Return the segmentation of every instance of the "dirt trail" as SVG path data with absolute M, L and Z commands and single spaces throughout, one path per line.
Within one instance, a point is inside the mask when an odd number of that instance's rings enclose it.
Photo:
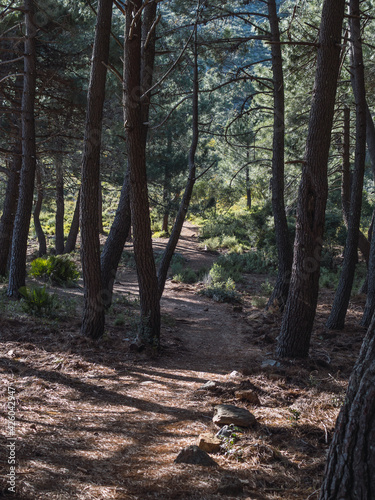
M 345 389 L 347 377 L 364 333 L 350 326 L 338 336 L 325 334 L 323 327 L 314 335 L 312 353 L 323 349 L 334 362 L 324 367 L 325 359 L 312 359 L 284 368 L 261 369 L 262 360 L 272 357 L 280 317 L 254 310 L 246 297 L 241 311 L 230 305 L 218 303 L 198 295 L 194 286 L 179 284 L 168 280 L 162 302 L 162 355 L 153 359 L 131 351 L 126 325 L 108 328 L 108 335 L 97 343 L 81 337 L 77 318 L 62 324 L 24 318 L 0 319 L 0 368 L 3 384 L 0 429 L 7 429 L 6 399 L 9 387 L 14 388 L 17 400 L 16 413 L 17 500 L 105 500 L 211 500 L 230 497 L 217 494 L 220 481 L 228 473 L 244 481 L 244 498 L 251 500 L 316 499 L 323 469 L 327 445 Z M 238 444 L 229 444 L 225 453 L 212 455 L 219 467 L 211 468 L 173 463 L 183 446 L 196 444 L 200 433 L 218 431 L 212 420 L 214 406 L 223 403 L 248 408 L 257 418 L 257 427 L 244 432 Z M 196 228 L 188 224 L 184 229 L 177 251 L 189 259 L 189 266 L 195 269 L 210 266 L 216 257 L 198 248 Z M 234 388 L 245 384 L 253 384 L 260 399 L 259 406 L 237 399 Z M 137 292 L 135 272 L 116 283 L 116 293 Z M 5 451 L 1 455 L 0 495 L 6 497 L 9 467 Z M 198 390 L 209 379 L 221 384 L 221 390 L 211 392 Z M 7 437 L 5 431 L 0 437 L 1 450 L 6 450 Z M 154 248 L 161 249 L 166 241 L 156 240 Z M 248 285 L 253 286 L 258 277 L 252 276 Z M 335 351 L 336 339 L 341 346 Z M 244 374 L 231 374 L 242 369 Z

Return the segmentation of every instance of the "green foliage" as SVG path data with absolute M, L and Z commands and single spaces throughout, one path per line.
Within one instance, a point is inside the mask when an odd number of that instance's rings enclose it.
M 235 283 L 232 278 L 228 278 L 225 282 L 217 282 L 207 285 L 204 289 L 199 292 L 199 294 L 209 297 L 218 302 L 241 303 L 241 295 L 236 291 L 235 287 Z
M 54 256 L 52 255 L 47 258 L 41 257 L 32 261 L 30 274 L 34 277 L 45 279 L 54 284 L 71 286 L 75 284 L 79 278 L 79 273 L 76 264 L 69 257 L 64 255 Z
M 196 272 L 190 268 L 187 268 L 183 269 L 178 273 L 173 276 L 173 280 L 179 282 L 190 284 L 196 283 L 198 280 L 198 276 Z
M 41 317 L 45 316 L 47 317 L 56 316 L 56 311 L 59 307 L 59 300 L 56 295 L 52 295 L 47 292 L 46 287 L 21 287 L 19 291 L 22 297 L 22 307 L 25 312 L 34 316 Z

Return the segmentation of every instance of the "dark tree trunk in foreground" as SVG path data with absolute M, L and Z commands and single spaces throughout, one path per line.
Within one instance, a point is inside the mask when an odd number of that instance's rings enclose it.
M 350 0 L 350 33 L 352 56 L 353 89 L 356 105 L 356 135 L 355 168 L 353 176 L 353 184 L 351 189 L 350 212 L 348 224 L 348 231 L 344 253 L 344 259 L 340 278 L 331 312 L 326 324 L 328 329 L 344 329 L 345 319 L 352 288 L 357 260 L 358 235 L 361 215 L 362 197 L 366 150 L 366 106 L 365 83 L 361 39 L 359 0 Z
M 92 338 L 97 338 L 103 335 L 105 318 L 104 311 L 104 306 L 101 296 L 102 291 L 100 265 L 100 247 L 98 226 L 99 212 L 100 162 L 102 122 L 104 100 L 110 37 L 112 10 L 112 0 L 99 0 L 97 10 L 97 19 L 89 85 L 83 158 L 82 167 L 81 202 L 80 210 L 81 240 L 81 256 L 84 285 L 84 306 L 81 333 Z
M 0 222 L 0 276 L 5 276 L 7 272 L 10 254 L 14 223 L 17 208 L 19 191 L 20 175 L 22 164 L 22 140 L 20 116 L 18 112 L 21 108 L 23 81 L 23 77 L 17 77 L 15 84 L 14 104 L 16 111 L 12 118 L 11 134 L 14 138 L 14 143 L 12 147 L 13 155 L 10 166 L 6 191 L 4 200 L 3 211 Z
M 19 143 L 19 148 L 15 148 L 14 156 L 12 160 L 12 164 L 10 168 L 4 203 L 2 216 L 0 222 L 0 276 L 5 276 L 7 272 L 8 262 L 11 246 L 15 215 L 16 214 L 18 198 L 20 175 L 22 165 L 21 146 Z
M 80 208 L 80 198 L 81 190 L 80 188 L 78 195 L 74 212 L 69 232 L 64 248 L 63 254 L 73 252 L 75 249 L 76 243 L 79 230 Z
M 276 238 L 278 254 L 278 273 L 275 287 L 266 307 L 277 306 L 283 311 L 288 297 L 291 271 L 293 258 L 293 251 L 289 236 L 284 200 L 284 139 L 285 131 L 284 116 L 285 112 L 283 67 L 277 11 L 276 0 L 268 0 L 268 9 L 271 34 L 273 43 L 271 47 L 273 78 L 274 112 L 273 138 L 272 179 L 272 205 L 275 227 Z
M 367 286 L 367 295 L 365 308 L 361 323 L 362 326 L 368 327 L 375 311 L 375 234 L 374 213 L 369 231 L 370 247 L 370 253 L 367 278 L 366 280 Z M 374 179 L 375 179 L 375 126 L 370 112 L 368 106 L 366 106 L 366 137 L 368 148 L 370 155 Z
M 104 246 L 101 256 L 101 265 L 102 285 L 103 289 L 102 294 L 102 299 L 106 308 L 110 308 L 112 301 L 113 287 L 119 262 L 122 254 L 123 249 L 131 227 L 130 196 L 128 175 L 126 173 L 122 189 L 119 202 L 114 220 L 111 226 L 110 232 Z
M 320 263 L 328 187 L 327 182 L 327 168 L 340 59 L 341 35 L 345 4 L 344 0 L 325 0 L 323 5 L 314 92 L 310 115 L 306 149 L 298 200 L 296 231 L 293 266 L 289 293 L 277 346 L 277 355 L 283 357 L 304 357 L 308 355 L 311 334 L 316 308 L 319 285 Z
M 146 147 L 147 127 L 143 119 L 142 101 L 139 94 L 142 87 L 141 69 L 148 70 L 147 66 L 142 69 L 141 62 L 142 40 L 142 23 L 141 12 L 142 0 L 126 3 L 126 13 L 124 55 L 124 118 L 127 146 L 130 189 L 130 202 L 132 217 L 134 250 L 138 279 L 140 298 L 141 320 L 139 332 L 139 341 L 158 349 L 160 340 L 160 306 L 155 263 L 153 255 L 152 240 L 147 183 L 146 162 Z
M 63 169 L 62 160 L 60 156 L 55 157 L 56 179 L 56 204 L 55 227 L 55 247 L 56 255 L 62 254 L 64 251 L 64 186 Z
M 102 282 L 103 290 L 102 295 L 106 308 L 109 308 L 112 302 L 113 287 L 118 266 L 126 240 L 129 236 L 131 229 L 130 192 L 129 171 L 127 168 L 122 188 L 118 208 L 101 256 L 101 264 Z M 142 30 L 141 53 L 141 84 L 142 94 L 146 92 L 151 88 L 152 82 L 155 51 L 155 23 L 157 3 L 153 1 L 146 5 L 143 15 Z M 143 126 L 143 143 L 142 147 L 146 148 L 147 133 L 148 127 L 144 124 L 148 123 L 150 96 L 147 94 L 146 98 L 142 102 L 141 107 Z M 125 65 L 129 63 L 125 60 Z
M 33 22 L 34 15 L 33 0 L 24 0 L 25 24 L 26 29 L 24 47 L 24 78 L 21 119 L 22 123 L 22 165 L 19 196 L 14 225 L 12 244 L 8 291 L 8 296 L 19 298 L 19 288 L 25 285 L 27 244 L 32 209 L 36 164 L 35 126 L 34 109 L 36 82 L 36 48 L 35 44 L 36 28 Z
M 373 319 L 363 343 L 359 357 L 350 378 L 346 398 L 337 420 L 334 435 L 330 447 L 326 465 L 324 482 L 321 491 L 320 500 L 373 500 L 375 496 L 375 391 L 375 317 Z
M 44 193 L 41 174 L 40 167 L 36 167 L 36 181 L 37 199 L 35 205 L 33 214 L 35 231 L 36 233 L 39 245 L 39 250 L 38 252 L 39 258 L 47 253 L 47 249 L 46 238 L 42 227 L 40 221 L 40 214 L 42 206 L 43 201 Z

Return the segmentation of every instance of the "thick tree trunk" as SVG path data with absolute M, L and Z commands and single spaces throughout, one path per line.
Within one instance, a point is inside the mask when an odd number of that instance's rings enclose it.
M 326 465 L 324 481 L 321 489 L 320 500 L 373 500 L 375 496 L 375 391 L 375 318 L 373 318 L 361 349 L 360 355 L 350 378 L 346 398 L 337 420 L 334 435 L 330 447 Z
M 112 15 L 112 0 L 99 0 L 97 10 L 97 19 L 89 85 L 83 158 L 82 165 L 81 201 L 80 212 L 81 240 L 81 256 L 84 285 L 84 307 L 81 334 L 96 338 L 103 336 L 105 318 L 103 301 L 101 295 L 102 290 L 100 266 L 100 247 L 98 226 L 99 212 L 100 162 L 102 121 L 108 58 Z
M 102 187 L 100 182 L 99 187 L 99 192 L 98 196 L 99 200 L 98 215 L 98 229 L 100 234 L 104 235 L 103 218 L 102 214 L 103 210 L 103 202 Z
M 326 324 L 328 329 L 344 329 L 345 319 L 352 288 L 357 260 L 358 237 L 361 213 L 363 184 L 366 153 L 366 106 L 365 83 L 361 39 L 360 13 L 358 0 L 350 0 L 350 31 L 352 59 L 353 88 L 356 105 L 356 135 L 355 168 L 351 192 L 350 213 L 348 224 L 348 231 L 344 253 L 344 259 L 340 278 L 331 312 Z
M 46 238 L 42 227 L 40 221 L 40 214 L 42 206 L 43 201 L 44 193 L 41 174 L 40 167 L 36 167 L 36 182 L 37 198 L 34 209 L 33 215 L 34 221 L 34 225 L 39 245 L 39 249 L 38 253 L 40 257 L 46 254 L 47 252 Z
M 15 85 L 14 105 L 17 110 L 12 119 L 12 135 L 14 136 L 13 155 L 9 172 L 7 186 L 4 200 L 3 211 L 0 223 L 0 276 L 5 276 L 8 269 L 13 231 L 15 217 L 17 208 L 19 191 L 20 175 L 22 164 L 22 143 L 21 124 L 18 110 L 21 111 L 21 105 L 23 81 L 23 77 L 17 77 Z
M 276 0 L 268 0 L 268 9 L 270 26 L 273 44 L 271 46 L 273 77 L 274 113 L 273 138 L 272 177 L 272 204 L 278 254 L 278 272 L 275 287 L 266 307 L 277 305 L 283 311 L 288 297 L 291 271 L 293 258 L 293 251 L 289 236 L 284 200 L 284 139 L 285 131 L 284 116 L 285 112 L 283 67 L 277 11 Z
M 158 349 L 160 341 L 160 306 L 155 263 L 153 255 L 152 240 L 147 183 L 146 162 L 145 151 L 146 147 L 147 127 L 144 120 L 144 111 L 139 94 L 145 79 L 153 71 L 146 64 L 141 64 L 142 44 L 142 21 L 141 14 L 142 0 L 126 3 L 126 16 L 124 54 L 124 119 L 127 144 L 128 161 L 130 188 L 130 204 L 132 216 L 134 251 L 138 278 L 140 298 L 141 320 L 139 335 L 139 341 Z
M 102 299 L 106 308 L 110 307 L 112 303 L 113 288 L 118 266 L 126 240 L 129 234 L 131 227 L 130 197 L 129 186 L 129 177 L 127 172 L 125 177 L 116 214 L 102 252 L 101 257 L 101 267 L 102 285 L 103 289 L 102 294 Z
M 367 295 L 365 308 L 361 323 L 362 326 L 368 327 L 375 311 L 375 234 L 374 213 L 369 232 L 369 239 L 371 240 L 370 247 L 370 253 L 367 278 L 365 284 L 367 283 Z M 375 179 L 375 126 L 370 112 L 368 106 L 366 108 L 366 138 L 372 166 L 374 179 Z
M 34 0 L 24 0 L 25 25 L 26 29 L 24 47 L 24 82 L 23 86 L 21 119 L 22 123 L 22 165 L 19 196 L 14 225 L 12 244 L 8 290 L 7 291 L 8 296 L 19 298 L 19 288 L 25 285 L 26 267 L 27 243 L 32 210 L 36 163 L 35 126 L 34 109 L 36 82 L 36 47 L 35 43 L 36 27 L 33 23 L 34 13 Z
M 80 208 L 80 196 L 81 190 L 79 190 L 75 208 L 72 221 L 67 239 L 64 248 L 63 254 L 73 252 L 75 249 L 76 243 L 79 230 Z
M 323 4 L 314 93 L 311 108 L 306 149 L 298 200 L 296 232 L 290 289 L 277 346 L 277 354 L 282 357 L 304 357 L 308 355 L 311 334 L 316 308 L 319 285 L 320 263 L 328 187 L 327 178 L 327 169 L 340 58 L 341 35 L 345 4 L 345 0 L 325 0 Z
M 55 227 L 55 249 L 56 255 L 62 254 L 64 251 L 64 186 L 63 169 L 62 160 L 60 156 L 55 157 L 56 179 L 56 204 Z

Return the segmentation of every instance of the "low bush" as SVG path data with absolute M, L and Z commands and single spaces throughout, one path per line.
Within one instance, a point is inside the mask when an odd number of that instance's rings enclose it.
M 45 316 L 50 317 L 56 315 L 56 311 L 59 307 L 59 301 L 56 295 L 48 293 L 45 287 L 21 287 L 19 291 L 22 297 L 21 303 L 22 307 L 25 312 L 34 316 L 40 317 Z
M 71 286 L 75 284 L 80 276 L 76 264 L 68 256 L 62 255 L 57 256 L 50 256 L 47 258 L 41 257 L 32 261 L 30 274 L 34 277 L 45 279 L 55 284 Z
M 173 276 L 173 280 L 176 281 L 184 283 L 191 284 L 196 283 L 198 280 L 198 276 L 196 272 L 190 268 L 185 268 L 187 269 L 183 269 L 178 273 Z
M 225 282 L 218 282 L 206 285 L 204 289 L 199 291 L 199 294 L 209 297 L 218 302 L 239 303 L 242 301 L 241 296 L 235 289 L 235 283 L 232 278 L 228 278 Z

